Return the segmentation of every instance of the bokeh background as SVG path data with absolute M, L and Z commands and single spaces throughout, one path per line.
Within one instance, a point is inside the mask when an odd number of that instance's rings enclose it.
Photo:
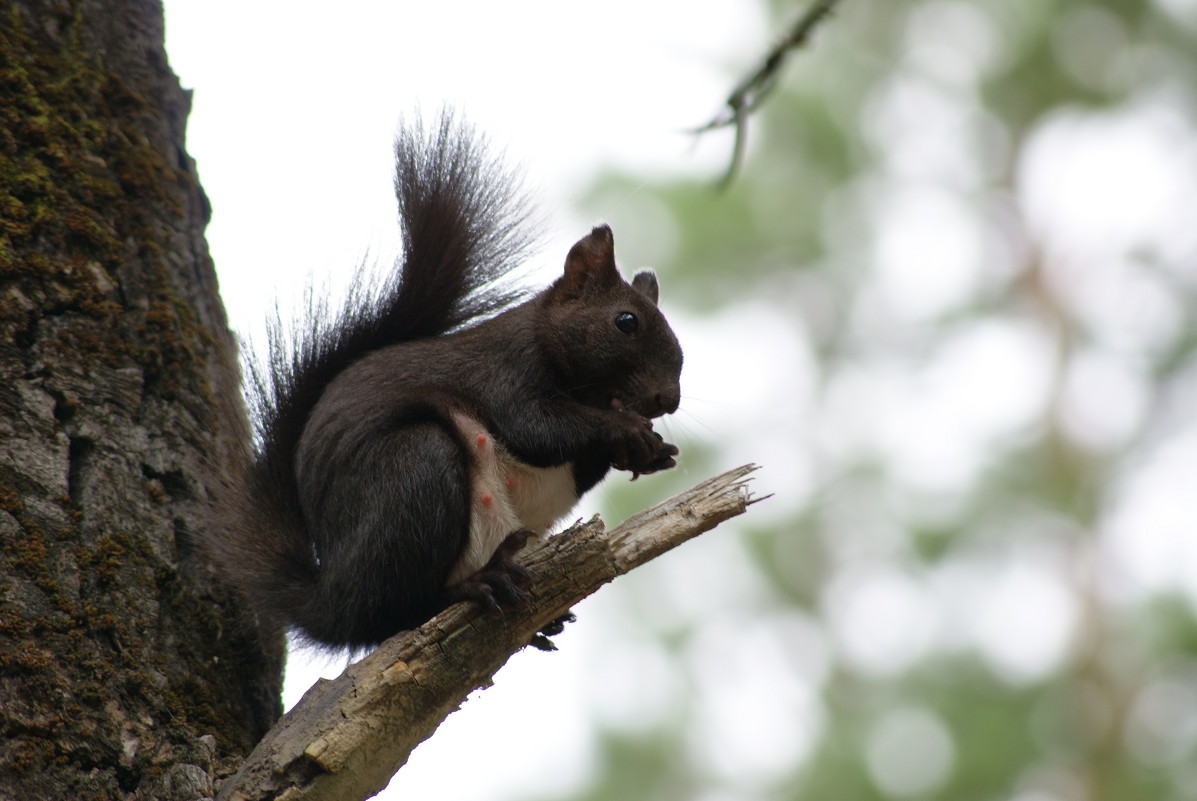
M 623 267 L 655 266 L 663 279 L 663 304 L 687 351 L 682 411 L 663 427 L 684 452 L 680 469 L 631 484 L 618 475 L 579 506 L 578 517 L 602 510 L 609 523 L 719 470 L 758 461 L 757 494 L 774 494 L 747 514 L 627 577 L 581 605 L 556 654 L 521 653 L 418 750 L 387 791 L 392 798 L 577 800 L 920 799 L 1039 801 L 1169 801 L 1197 794 L 1197 0 L 843 0 L 751 123 L 745 165 L 728 192 L 713 189 L 732 147 L 727 135 L 689 136 L 805 7 L 795 2 L 613 0 L 600 6 L 557 2 L 338 3 L 165 0 L 171 64 L 196 94 L 188 142 L 214 209 L 209 238 L 233 326 L 252 339 L 278 296 L 285 312 L 309 279 L 335 293 L 359 262 L 388 264 L 395 247 L 389 144 L 400 115 L 453 103 L 525 168 L 545 211 L 547 236 L 534 281 L 552 278 L 568 245 L 599 217 L 612 223 Z M 288 704 L 344 663 L 297 651 L 288 666 Z

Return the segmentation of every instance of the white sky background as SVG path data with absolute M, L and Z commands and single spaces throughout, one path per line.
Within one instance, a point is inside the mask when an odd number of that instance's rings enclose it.
M 368 251 L 386 262 L 395 242 L 391 144 L 400 116 L 421 108 L 430 117 L 446 102 L 457 108 L 524 170 L 552 220 L 541 260 L 556 269 L 566 249 L 595 221 L 569 218 L 570 198 L 601 165 L 616 163 L 651 171 L 716 169 L 727 148 L 706 146 L 700 159 L 692 139 L 679 133 L 713 114 L 731 83 L 720 67 L 748 59 L 763 38 L 763 24 L 753 3 L 705 2 L 700 14 L 685 2 L 617 2 L 594 6 L 560 2 L 347 3 L 337 4 L 167 0 L 167 53 L 184 86 L 196 89 L 187 143 L 215 209 L 207 237 L 216 259 L 227 309 L 236 325 L 258 321 L 262 302 L 311 273 L 351 269 Z
M 696 145 L 683 131 L 714 113 L 731 84 L 731 66 L 748 63 L 768 36 L 755 3 L 707 0 L 700 7 L 685 1 L 610 0 L 599 5 L 555 2 L 246 2 L 226 0 L 166 0 L 167 51 L 184 87 L 195 89 L 187 143 L 214 211 L 206 236 L 219 273 L 222 296 L 234 330 L 260 338 L 261 323 L 277 296 L 285 307 L 311 276 L 340 288 L 363 257 L 388 263 L 397 246 L 391 144 L 399 117 L 419 107 L 432 116 L 446 102 L 456 107 L 524 170 L 550 222 L 538 262 L 547 277 L 560 268 L 566 249 L 595 221 L 572 217 L 571 201 L 598 169 L 617 163 L 651 176 L 677 170 L 717 176 L 727 156 L 726 141 Z M 563 649 L 554 655 L 519 654 L 498 674 L 496 687 L 475 696 L 415 753 L 387 792 L 435 799 L 499 799 L 574 787 L 586 776 L 591 701 L 587 699 L 586 654 L 599 650 L 601 616 L 594 613 L 590 627 L 576 626 L 558 640 Z M 648 645 L 619 659 L 639 672 L 658 665 L 622 691 L 608 690 L 614 704 L 670 683 Z M 337 675 L 344 660 L 311 663 L 302 652 L 289 662 L 285 700 L 290 707 L 319 674 Z M 640 267 L 636 254 L 620 253 L 626 268 Z M 703 360 L 687 355 L 688 380 Z M 590 497 L 578 513 L 597 511 Z
M 275 299 L 294 299 L 311 276 L 337 289 L 366 256 L 388 264 L 396 246 L 390 143 L 400 115 L 452 103 L 523 167 L 549 218 L 539 263 L 546 277 L 559 270 L 566 248 L 595 221 L 575 218 L 571 203 L 598 169 L 616 164 L 652 179 L 665 172 L 717 177 L 728 155 L 725 139 L 695 144 L 680 132 L 712 114 L 736 77 L 772 38 L 754 3 L 617 0 L 600 5 L 553 2 L 339 3 L 166 0 L 168 54 L 184 86 L 196 89 L 187 145 L 214 208 L 208 237 L 233 329 L 255 335 Z M 652 582 L 628 579 L 629 593 L 600 593 L 561 639 L 557 655 L 519 654 L 415 753 L 392 785 L 413 798 L 495 800 L 568 791 L 591 771 L 590 717 L 616 727 L 651 726 L 674 715 L 683 691 L 695 702 L 687 761 L 714 781 L 750 788 L 784 776 L 818 739 L 823 713 L 816 694 L 835 658 L 872 677 L 899 675 L 934 648 L 975 647 L 1000 678 L 1018 684 L 1046 675 L 1068 659 L 1078 611 L 1068 588 L 1069 558 L 1034 538 L 999 536 L 1009 553 L 964 555 L 929 574 L 912 566 L 894 522 L 832 497 L 826 514 L 848 516 L 835 573 L 821 602 L 828 626 L 763 602 L 760 581 L 732 536 L 710 535 L 652 566 Z M 1197 228 L 1176 222 L 1197 207 L 1197 139 L 1167 84 L 1107 113 L 1068 109 L 1043 122 L 1017 167 L 1016 197 L 976 201 L 987 175 L 970 173 L 969 143 L 993 147 L 998 164 L 1006 144 L 975 105 L 969 83 L 994 64 L 1003 44 L 973 9 L 930 3 L 910 22 L 910 55 L 859 122 L 885 152 L 881 172 L 830 199 L 844 218 L 866 218 L 870 242 L 861 244 L 874 278 L 859 313 L 905 333 L 969 300 L 976 289 L 1013 268 L 1026 244 L 1002 225 L 1012 207 L 1052 259 L 1048 276 L 1097 336 L 1097 347 L 1070 372 L 1062 412 L 1069 433 L 1098 450 L 1121 447 L 1146 428 L 1144 367 L 1157 339 L 1184 311 L 1132 256 L 1146 247 L 1193 271 Z M 687 352 L 681 432 L 723 446 L 728 463 L 763 462 L 757 490 L 780 495 L 753 511 L 758 526 L 791 511 L 811 489 L 812 453 L 834 462 L 874 453 L 905 483 L 909 498 L 950 499 L 968 486 L 998 443 L 1045 413 L 1051 350 L 1040 329 L 1015 319 L 984 321 L 941 344 L 920 366 L 884 349 L 833 376 L 816 403 L 813 358 L 796 322 L 760 300 L 698 321 L 672 317 Z M 1099 532 L 1098 576 L 1114 601 L 1130 602 L 1158 589 L 1181 589 L 1197 604 L 1197 508 L 1189 489 L 1197 468 L 1197 427 L 1189 422 L 1169 442 L 1145 442 L 1117 482 Z M 866 744 L 868 768 L 879 785 L 916 790 L 934 785 L 951 766 L 953 744 L 933 715 L 907 708 L 882 718 Z M 680 676 L 639 618 L 666 620 L 708 620 Z M 312 664 L 301 657 L 288 665 L 287 706 L 323 672 L 334 676 L 343 663 Z M 1068 31 L 1111 27 L 1096 11 L 1060 26 L 1061 57 L 1082 57 Z M 786 370 L 767 369 L 743 356 L 762 340 Z M 916 759 L 902 749 L 911 735 L 940 746 Z M 1143 66 L 1123 53 L 1106 72 L 1109 80 Z M 1197 2 L 1173 0 L 1178 19 L 1197 26 Z M 619 251 L 624 268 L 639 268 L 652 254 Z M 591 495 L 577 514 L 599 511 Z

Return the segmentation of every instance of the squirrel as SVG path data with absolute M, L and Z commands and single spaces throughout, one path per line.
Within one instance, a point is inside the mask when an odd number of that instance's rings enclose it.
M 445 111 L 436 126 L 402 125 L 396 139 L 396 190 L 403 236 L 400 267 L 374 294 L 357 282 L 342 312 L 333 318 L 316 303 L 305 326 L 288 345 L 273 333 L 268 368 L 251 368 L 250 390 L 258 447 L 246 474 L 220 502 L 222 521 L 207 532 L 205 545 L 226 577 L 245 594 L 259 613 L 317 647 L 360 649 L 417 626 L 461 599 L 499 610 L 524 601 L 530 576 L 513 558 L 531 536 L 542 535 L 613 468 L 640 475 L 675 467 L 678 450 L 653 430 L 652 419 L 678 409 L 683 356 L 678 340 L 658 308 L 658 282 L 652 270 L 637 272 L 629 284 L 617 272 L 611 228 L 599 224 L 568 251 L 562 276 L 537 294 L 513 291 L 504 284 L 527 250 L 526 211 L 514 180 L 473 131 Z

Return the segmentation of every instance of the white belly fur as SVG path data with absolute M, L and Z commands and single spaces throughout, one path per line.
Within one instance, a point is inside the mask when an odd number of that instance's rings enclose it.
M 449 575 L 446 586 L 457 584 L 484 566 L 508 535 L 520 529 L 528 529 L 541 536 L 578 501 L 570 463 L 551 468 L 535 468 L 518 461 L 505 450 L 479 421 L 460 413 L 454 413 L 453 420 L 464 440 L 472 447 L 471 500 L 470 527 L 467 544 Z

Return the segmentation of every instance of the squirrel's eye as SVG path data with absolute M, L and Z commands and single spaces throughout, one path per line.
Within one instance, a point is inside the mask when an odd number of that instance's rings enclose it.
M 635 334 L 638 329 L 638 319 L 634 314 L 627 312 L 622 312 L 617 315 L 614 322 L 617 328 L 622 332 L 629 335 Z

